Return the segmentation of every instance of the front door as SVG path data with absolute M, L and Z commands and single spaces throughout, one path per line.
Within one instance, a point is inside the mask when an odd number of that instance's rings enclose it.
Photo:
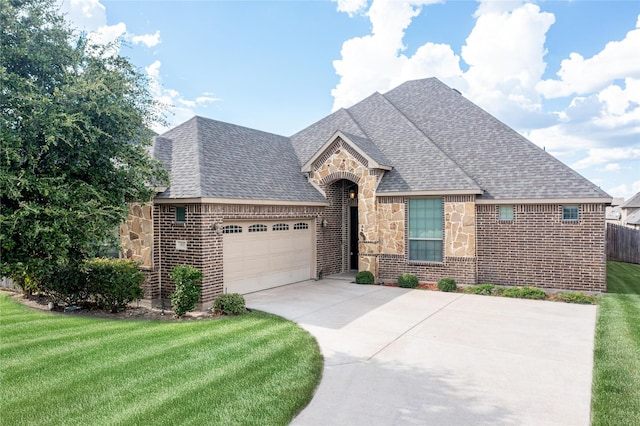
M 354 270 L 358 270 L 358 206 L 351 206 L 350 209 L 349 234 L 350 236 L 350 269 Z

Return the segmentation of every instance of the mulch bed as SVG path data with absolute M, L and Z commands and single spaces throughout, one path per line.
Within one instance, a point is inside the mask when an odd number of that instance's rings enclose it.
M 175 321 L 185 321 L 217 318 L 221 316 L 202 311 L 188 312 L 181 318 L 176 318 L 171 309 L 166 309 L 164 313 L 160 310 L 132 304 L 116 313 L 107 312 L 92 305 L 82 306 L 77 310 L 65 312 L 63 306 L 57 306 L 51 311 L 48 306 L 49 300 L 45 295 L 27 295 L 12 292 L 13 294 L 12 299 L 29 307 L 58 314 L 120 320 L 152 320 Z

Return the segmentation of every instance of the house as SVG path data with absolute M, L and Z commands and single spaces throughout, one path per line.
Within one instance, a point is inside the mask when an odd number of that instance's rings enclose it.
M 617 224 L 621 224 L 621 211 L 620 207 L 624 202 L 624 198 L 617 198 L 613 197 L 610 205 L 606 207 L 606 211 L 605 215 L 607 223 Z
M 168 273 L 178 264 L 189 264 L 204 271 L 201 306 L 209 306 L 217 294 L 224 292 L 246 293 L 303 280 L 320 278 L 350 270 L 370 270 L 379 281 L 395 281 L 400 273 L 415 273 L 421 281 L 435 282 L 443 277 L 452 277 L 460 284 L 532 285 L 566 290 L 605 291 L 605 208 L 611 196 L 437 79 L 432 78 L 407 82 L 384 94 L 376 93 L 347 109 L 341 109 L 293 135 L 285 137 L 197 116 L 154 139 L 153 154 L 165 164 L 171 176 L 171 186 L 154 198 L 151 205 L 135 205 L 120 232 L 127 256 L 142 261 L 148 277 L 144 297 L 157 301 L 174 290 Z
M 628 200 L 619 206 L 620 210 L 620 224 L 624 225 L 628 227 L 636 229 L 640 229 L 640 191 Z

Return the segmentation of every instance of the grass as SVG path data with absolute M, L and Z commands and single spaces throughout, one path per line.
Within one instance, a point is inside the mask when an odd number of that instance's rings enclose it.
M 259 311 L 223 319 L 178 322 L 107 320 L 55 314 L 33 310 L 9 299 L 8 294 L 0 294 L 0 424 L 23 425 L 139 425 L 145 424 L 164 425 L 199 424 L 286 425 L 309 402 L 321 376 L 323 362 L 317 343 L 313 337 L 293 323 Z
M 640 425 L 640 265 L 617 262 L 608 262 L 607 271 L 607 285 L 609 294 L 600 297 L 595 337 L 594 364 L 592 395 L 592 425 Z

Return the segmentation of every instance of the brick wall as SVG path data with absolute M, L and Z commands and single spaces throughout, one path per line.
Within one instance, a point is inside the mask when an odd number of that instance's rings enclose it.
M 394 255 L 382 254 L 378 256 L 379 266 L 379 278 L 386 281 L 395 281 L 399 275 L 406 273 L 411 273 L 417 276 L 420 281 L 434 283 L 445 277 L 453 278 L 458 284 L 471 285 L 476 283 L 476 258 L 452 257 L 446 257 L 442 263 L 429 263 L 407 262 L 408 255 Z
M 191 204 L 183 205 L 186 209 L 186 223 L 176 223 L 175 218 L 176 205 L 156 205 L 154 207 L 154 269 L 145 271 L 147 278 L 144 287 L 146 299 L 152 299 L 154 305 L 160 304 L 161 290 L 165 298 L 175 290 L 175 286 L 170 277 L 171 270 L 178 265 L 185 264 L 200 269 L 204 276 L 200 304 L 200 308 L 210 306 L 217 295 L 223 292 L 223 235 L 215 230 L 213 225 L 217 223 L 220 228 L 226 221 L 248 219 L 291 219 L 300 218 L 307 219 L 319 217 L 324 207 L 247 205 Z M 176 241 L 186 241 L 187 249 L 179 251 L 176 247 Z M 322 231 L 318 224 L 316 234 Z
M 347 234 L 348 208 L 347 203 L 348 195 L 346 189 L 346 180 L 339 180 L 324 187 L 325 192 L 330 205 L 325 208 L 319 221 L 326 220 L 328 225 L 325 229 L 319 225 L 317 242 L 317 262 L 318 272 L 321 271 L 323 276 L 339 273 L 348 268 L 348 232 Z
M 605 228 L 605 204 L 583 204 L 579 206 L 579 221 L 562 221 L 562 205 L 543 205 L 516 205 L 514 209 L 514 221 L 498 221 L 498 205 L 477 205 L 476 217 L 477 227 L 478 282 L 483 283 L 489 282 L 500 285 L 530 285 L 542 287 L 581 291 L 606 291 Z

